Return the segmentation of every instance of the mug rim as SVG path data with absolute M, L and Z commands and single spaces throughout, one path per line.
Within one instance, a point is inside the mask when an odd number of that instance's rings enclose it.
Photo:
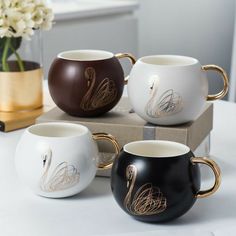
M 176 142 L 172 141 L 164 140 L 139 140 L 141 141 L 136 141 L 130 142 L 124 145 L 123 148 L 124 152 L 125 152 L 131 155 L 136 156 L 147 158 L 153 158 L 157 159 L 162 158 L 167 159 L 171 158 L 178 157 L 185 155 L 191 151 L 191 149 L 187 146 L 181 143 Z M 150 146 L 155 146 L 156 149 L 159 144 L 160 147 L 161 145 L 163 146 L 159 148 L 166 148 L 168 144 L 169 147 L 172 146 L 172 150 L 169 150 L 168 149 L 167 154 L 160 155 L 156 154 L 154 154 L 154 150 L 147 149 L 148 144 L 150 148 Z M 144 145 L 144 149 L 137 151 L 137 147 L 134 146 L 141 145 L 139 144 Z M 175 147 L 176 153 L 172 153 L 174 152 L 173 147 Z M 155 148 L 155 152 L 157 152 L 157 148 L 156 150 Z M 169 151 L 169 155 L 168 152 L 168 150 Z M 164 147 L 163 145 L 164 143 Z M 136 152 L 135 150 L 136 148 Z
M 46 122 L 44 123 L 40 123 L 32 125 L 26 129 L 26 131 L 27 133 L 36 137 L 46 138 L 51 139 L 66 139 L 71 138 L 80 137 L 84 135 L 89 133 L 89 129 L 87 127 L 80 124 L 78 124 L 67 122 Z M 45 132 L 45 130 L 44 130 L 45 134 L 43 136 L 43 131 L 41 131 L 37 128 L 41 127 L 48 128 L 50 126 L 54 126 L 54 129 L 60 127 L 70 127 L 74 128 L 70 130 L 71 132 L 66 135 L 55 135 L 49 134 L 50 132 Z M 46 129 L 46 130 L 47 131 L 49 130 Z
M 60 52 L 57 56 L 57 58 L 70 61 L 77 61 L 81 62 L 90 61 L 100 61 L 110 59 L 114 57 L 114 54 L 111 52 L 103 50 L 88 49 L 85 49 L 81 50 L 71 50 Z M 86 57 L 85 54 L 91 54 L 91 56 Z M 97 54 L 97 57 L 95 56 L 92 57 L 92 54 Z M 78 54 L 81 54 L 79 58 Z M 100 53 L 100 57 L 99 55 Z
M 145 56 L 140 58 L 139 61 L 140 62 L 144 64 L 156 66 L 163 67 L 182 67 L 191 66 L 195 65 L 199 63 L 198 59 L 192 57 L 179 55 L 163 54 L 161 55 L 151 55 Z M 171 62 L 167 63 L 161 62 L 157 63 L 153 62 L 156 60 L 156 61 L 160 60 L 165 61 L 163 60 L 168 60 Z M 172 63 L 171 61 L 172 59 Z M 178 60 L 178 64 L 177 62 Z

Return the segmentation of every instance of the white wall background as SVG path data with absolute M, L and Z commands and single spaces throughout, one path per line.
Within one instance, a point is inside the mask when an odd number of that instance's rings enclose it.
M 48 72 L 51 64 L 59 52 L 77 49 L 94 49 L 105 50 L 113 52 L 114 54 L 122 52 L 129 52 L 136 55 L 138 50 L 137 39 L 138 32 L 137 20 L 135 16 L 131 14 L 124 14 L 94 17 L 88 17 L 84 19 L 59 20 L 50 31 L 44 33 L 44 46 L 43 44 L 44 52 L 44 66 L 45 78 L 47 78 Z M 130 71 L 131 66 L 127 59 L 122 59 L 121 63 L 126 74 Z M 131 32 L 128 35 L 127 32 Z
M 76 20 L 72 22 L 68 21 L 58 23 L 50 33 L 46 34 L 47 42 L 45 46 L 46 61 L 46 73 L 52 60 L 59 51 L 75 48 L 99 48 L 116 52 L 121 51 L 129 51 L 135 54 L 137 45 L 139 49 L 136 57 L 153 54 L 176 54 L 190 56 L 197 58 L 203 64 L 216 64 L 222 67 L 230 74 L 234 23 L 235 5 L 235 0 L 138 0 L 140 7 L 136 14 L 138 21 L 138 28 L 139 34 L 137 37 L 137 24 L 133 21 L 133 25 L 125 21 L 118 23 L 118 20 L 112 16 L 101 19 L 95 18 L 92 20 Z M 212 73 L 210 73 L 210 94 L 220 90 L 222 86 L 222 81 Z
M 202 64 L 216 64 L 224 68 L 229 74 L 230 70 L 234 22 L 234 11 L 235 0 L 139 0 L 140 4 L 140 8 L 138 12 L 139 20 L 139 56 L 154 54 L 175 54 L 191 56 L 199 59 Z M 221 83 L 220 79 L 213 79 L 211 74 L 210 76 L 210 92 L 212 93 L 221 89 Z
M 235 102 L 236 102 L 236 18 L 235 16 L 234 31 L 234 37 L 232 53 L 231 69 L 230 78 L 231 76 L 231 81 L 229 95 L 229 100 Z M 235 5 L 235 15 L 236 13 L 236 3 Z

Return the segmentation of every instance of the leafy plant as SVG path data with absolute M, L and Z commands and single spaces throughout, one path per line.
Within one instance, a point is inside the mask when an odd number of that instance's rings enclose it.
M 22 37 L 15 37 L 17 38 L 9 37 L 2 37 L 4 38 L 0 38 L 0 50 L 1 66 L 1 70 L 4 71 L 8 71 L 10 70 L 9 66 L 7 62 L 8 58 L 13 54 L 15 54 L 20 71 L 24 71 L 24 65 L 22 60 L 17 51 L 21 45 Z
M 30 40 L 31 37 L 37 29 L 49 30 L 52 26 L 53 14 L 52 9 L 47 7 L 46 1 L 42 0 L 0 0 L 0 61 L 0 69 L 3 71 L 10 71 L 8 60 L 10 56 L 14 54 L 20 71 L 25 71 L 23 60 L 17 51 L 21 45 L 22 39 Z

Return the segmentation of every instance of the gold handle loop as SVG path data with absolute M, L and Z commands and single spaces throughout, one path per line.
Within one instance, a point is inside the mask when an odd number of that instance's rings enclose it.
M 212 160 L 206 157 L 194 157 L 191 159 L 192 163 L 197 163 L 204 164 L 208 166 L 212 169 L 215 176 L 215 182 L 212 188 L 205 190 L 199 191 L 196 195 L 197 198 L 202 198 L 207 197 L 215 193 L 219 187 L 220 186 L 221 178 L 221 174 L 219 166 Z
M 116 59 L 128 58 L 132 65 L 134 65 L 136 63 L 136 59 L 132 54 L 128 53 L 119 53 L 114 56 L 118 58 Z M 129 76 L 127 76 L 124 81 L 125 86 L 128 82 L 128 80 Z
M 93 133 L 92 137 L 93 137 L 94 140 L 105 140 L 110 141 L 113 145 L 115 149 L 115 153 L 117 156 L 120 152 L 120 148 L 119 144 L 115 138 L 115 137 L 110 134 L 104 133 Z M 103 164 L 99 164 L 98 169 L 101 170 L 110 169 L 112 167 L 113 163 L 113 161 L 109 162 L 111 163 Z
M 227 93 L 228 92 L 229 84 L 228 78 L 227 74 L 224 69 L 216 65 L 206 65 L 202 66 L 202 68 L 204 71 L 212 70 L 217 72 L 220 73 L 224 83 L 223 88 L 223 90 L 216 94 L 212 95 L 208 95 L 207 98 L 208 101 L 211 101 L 223 98 Z

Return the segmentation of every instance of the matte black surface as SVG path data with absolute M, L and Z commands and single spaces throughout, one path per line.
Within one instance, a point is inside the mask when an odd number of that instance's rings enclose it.
M 160 222 L 172 220 L 186 213 L 192 206 L 196 200 L 195 194 L 200 190 L 200 172 L 197 164 L 193 165 L 190 159 L 195 155 L 191 152 L 181 156 L 168 158 L 159 158 L 136 156 L 122 151 L 119 156 L 115 159 L 112 170 L 111 185 L 113 194 L 117 202 L 123 210 L 134 217 L 138 220 L 150 222 Z M 128 165 L 135 165 L 137 168 L 137 176 L 132 197 L 133 199 L 135 193 L 139 187 L 146 183 L 150 183 L 154 186 L 159 188 L 165 197 L 168 205 L 164 211 L 155 215 L 131 215 L 124 205 L 124 200 L 128 190 L 127 186 L 126 169 Z

